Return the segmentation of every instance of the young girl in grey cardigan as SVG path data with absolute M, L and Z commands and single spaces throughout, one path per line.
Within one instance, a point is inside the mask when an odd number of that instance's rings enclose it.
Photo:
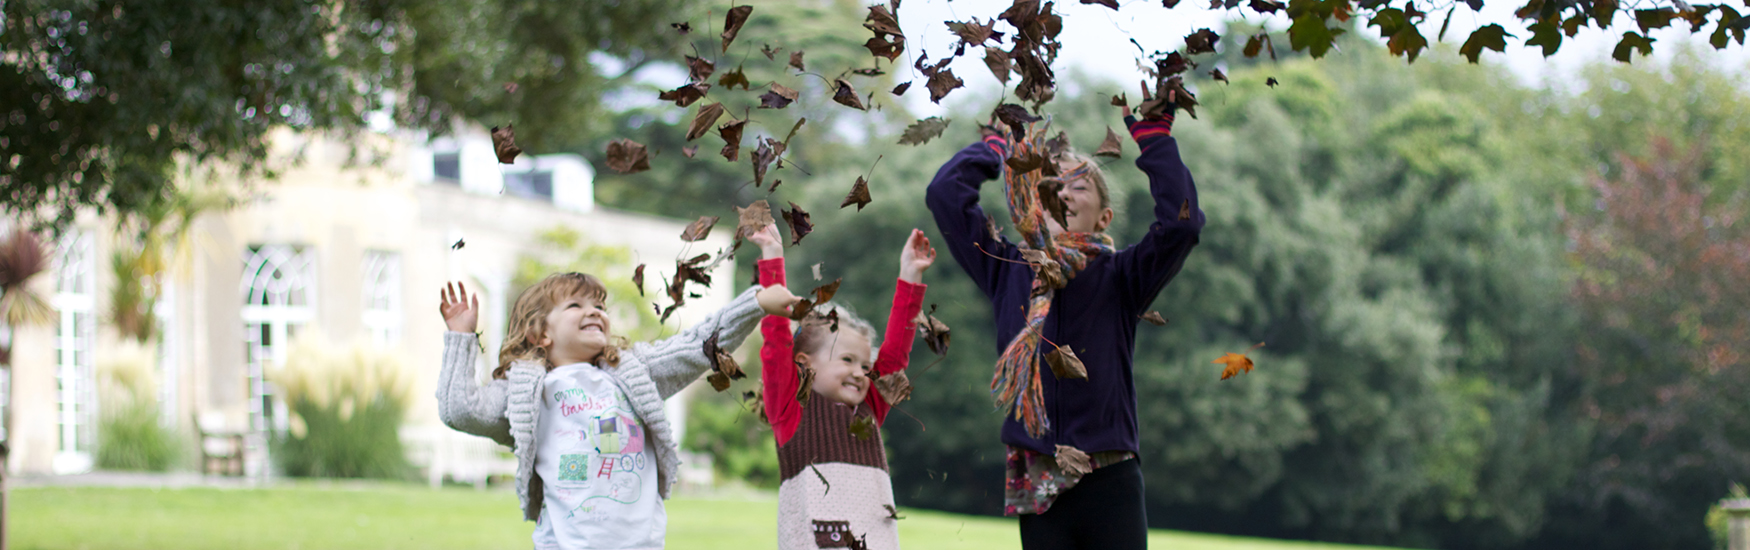
M 611 325 L 603 306 L 607 290 L 596 277 L 579 273 L 553 274 L 523 292 L 514 305 L 499 363 L 488 385 L 476 384 L 478 298 L 457 284 L 443 288 L 440 308 L 448 328 L 437 395 L 441 420 L 455 430 L 490 438 L 513 449 L 518 461 L 517 490 L 526 520 L 536 521 L 535 548 L 596 549 L 662 548 L 667 521 L 661 500 L 667 498 L 679 465 L 677 447 L 662 403 L 711 368 L 702 344 L 715 333 L 721 349 L 736 349 L 764 314 L 782 312 L 763 310 L 755 298 L 757 287 L 748 289 L 721 310 L 678 335 L 656 342 L 636 344 L 624 351 L 611 344 Z

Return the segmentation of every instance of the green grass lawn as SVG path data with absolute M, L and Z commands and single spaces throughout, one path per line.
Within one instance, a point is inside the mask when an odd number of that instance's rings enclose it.
M 477 491 L 466 488 L 429 489 L 423 486 L 381 483 L 304 483 L 265 489 L 222 489 L 16 488 L 11 491 L 11 543 L 19 550 L 94 550 L 158 548 L 233 550 L 262 549 L 527 549 L 533 524 L 521 522 L 515 494 L 504 491 Z M 776 499 L 772 495 L 680 496 L 669 501 L 669 549 L 775 548 Z M 907 509 L 899 525 L 903 546 L 909 550 L 950 549 L 1010 549 L 1019 547 L 1014 520 Z M 1206 535 L 1157 530 L 1150 533 L 1150 547 L 1172 549 L 1270 550 L 1359 549 L 1363 547 Z

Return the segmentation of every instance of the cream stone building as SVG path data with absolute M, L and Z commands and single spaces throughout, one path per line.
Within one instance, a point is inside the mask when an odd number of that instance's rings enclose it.
M 439 422 L 433 397 L 445 327 L 437 311 L 438 291 L 447 281 L 462 281 L 481 295 L 485 351 L 479 368 L 482 381 L 494 365 L 513 293 L 512 280 L 519 258 L 554 254 L 537 245 L 537 235 L 557 227 L 569 228 L 593 244 L 627 248 L 636 260 L 648 264 L 647 298 L 614 297 L 642 309 L 663 295 L 660 273 L 673 271 L 673 259 L 727 247 L 730 231 L 719 230 L 704 242 L 683 243 L 679 238 L 687 222 L 597 207 L 593 199 L 593 169 L 576 155 L 521 156 L 514 165 L 499 164 L 484 130 L 457 137 L 428 140 L 418 135 L 372 134 L 365 137 L 383 161 L 371 167 L 349 166 L 355 147 L 286 133 L 274 139 L 276 155 L 303 160 L 276 179 L 244 186 L 257 195 L 238 208 L 201 217 L 191 230 L 189 261 L 169 281 L 156 311 L 161 325 L 156 374 L 162 422 L 186 435 L 204 428 L 246 433 L 245 466 L 249 476 L 272 475 L 265 438 L 288 425 L 286 407 L 266 373 L 286 358 L 289 341 L 314 330 L 333 343 L 370 342 L 398 354 L 412 381 L 412 404 L 403 433 L 416 463 L 430 466 L 434 453 L 478 456 L 491 443 L 445 429 Z M 91 470 L 99 439 L 97 426 L 104 404 L 97 399 L 95 366 L 121 341 L 109 323 L 108 292 L 116 277 L 108 261 L 116 244 L 115 220 L 88 214 L 55 243 L 52 266 L 36 282 L 58 311 L 54 327 L 20 327 L 14 335 L 12 375 L 4 383 L 2 414 L 12 416 L 11 474 L 67 474 Z M 712 274 L 719 283 L 678 309 L 662 332 L 669 335 L 727 303 L 734 295 L 732 267 L 728 261 Z M 670 418 L 685 418 L 684 393 L 670 402 Z

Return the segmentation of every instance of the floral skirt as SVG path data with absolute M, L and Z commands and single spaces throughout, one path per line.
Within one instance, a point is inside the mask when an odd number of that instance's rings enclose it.
M 1074 487 L 1081 480 L 1081 475 L 1066 472 L 1058 466 L 1055 457 L 1020 447 L 1008 446 L 1007 451 L 1004 498 L 1004 514 L 1009 517 L 1024 514 L 1041 514 L 1047 511 L 1058 496 Z M 1137 457 L 1134 452 L 1127 451 L 1104 451 L 1089 454 L 1090 468 L 1097 469 Z

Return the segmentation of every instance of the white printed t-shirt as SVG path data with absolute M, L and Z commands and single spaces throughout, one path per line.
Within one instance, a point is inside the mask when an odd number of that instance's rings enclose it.
M 586 362 L 557 367 L 545 375 L 545 391 L 537 424 L 535 472 L 543 482 L 544 502 L 532 539 L 537 550 L 564 549 L 618 550 L 661 549 L 664 543 L 667 516 L 658 494 L 656 459 L 647 447 L 644 427 L 608 372 Z

